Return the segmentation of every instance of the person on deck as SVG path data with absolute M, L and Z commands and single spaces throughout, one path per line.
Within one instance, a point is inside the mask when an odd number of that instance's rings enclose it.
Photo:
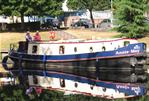
M 32 40 L 32 38 L 29 31 L 28 30 L 25 37 L 26 41 L 25 46 L 25 50 L 23 51 L 27 52 L 28 48 L 29 41 L 30 43 Z
M 32 38 L 29 31 L 27 31 L 25 38 L 27 43 L 28 42 L 32 41 Z
M 39 33 L 39 31 L 37 31 L 34 37 L 34 41 L 41 41 L 41 37 Z

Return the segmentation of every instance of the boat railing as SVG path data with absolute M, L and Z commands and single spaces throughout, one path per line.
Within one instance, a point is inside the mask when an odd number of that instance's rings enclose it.
M 5 57 L 7 54 L 8 56 L 8 51 L 6 50 L 2 50 L 0 53 L 0 58 L 2 61 L 3 57 Z
M 18 47 L 18 43 L 11 43 L 10 46 L 9 52 L 13 50 L 13 51 L 17 51 Z

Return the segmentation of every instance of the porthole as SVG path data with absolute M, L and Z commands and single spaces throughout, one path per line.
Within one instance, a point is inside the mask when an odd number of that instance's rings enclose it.
M 77 89 L 78 85 L 76 82 L 74 85 Z
M 90 52 L 93 52 L 93 47 L 90 47 Z
M 94 87 L 94 86 L 92 84 L 90 87 L 92 91 Z
M 106 51 L 106 49 L 104 45 L 102 48 L 102 51 Z
M 74 47 L 74 52 L 77 52 L 77 47 Z

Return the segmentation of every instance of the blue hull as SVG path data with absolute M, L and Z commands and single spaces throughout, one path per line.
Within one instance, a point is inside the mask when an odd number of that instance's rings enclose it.
M 65 55 L 30 55 L 25 53 L 17 52 L 11 52 L 9 56 L 10 58 L 19 59 L 30 61 L 41 61 L 45 62 L 43 61 L 52 62 L 57 62 L 74 61 L 91 60 L 101 59 L 108 58 L 113 58 L 124 57 L 135 56 L 140 55 L 144 55 L 145 50 L 144 47 L 145 49 L 145 44 L 143 43 L 139 43 L 135 44 L 131 44 L 125 47 L 117 49 L 118 50 L 107 51 L 88 53 L 79 54 Z

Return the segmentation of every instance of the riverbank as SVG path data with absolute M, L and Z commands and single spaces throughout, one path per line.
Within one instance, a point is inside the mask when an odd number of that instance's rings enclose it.
M 115 32 L 102 32 L 86 29 L 70 29 L 66 30 L 63 30 L 56 35 L 55 39 L 63 39 L 61 38 L 66 39 L 76 38 L 83 39 L 90 39 L 94 38 L 98 39 L 109 38 L 119 35 L 119 33 Z M 12 32 L 6 32 L 4 33 L 0 33 L 0 51 L 7 50 L 9 50 L 9 47 L 10 43 L 17 43 L 19 41 L 25 41 L 25 31 L 24 33 Z M 40 32 L 40 33 L 42 40 L 51 40 L 50 35 L 51 34 L 47 31 L 44 31 Z M 145 42 L 147 45 L 149 49 L 149 36 L 144 38 L 138 39 L 140 42 Z M 31 32 L 31 36 L 34 36 L 35 32 Z M 67 35 L 65 34 L 60 34 L 61 32 L 64 33 L 68 33 Z M 68 38 L 63 38 L 66 37 Z

